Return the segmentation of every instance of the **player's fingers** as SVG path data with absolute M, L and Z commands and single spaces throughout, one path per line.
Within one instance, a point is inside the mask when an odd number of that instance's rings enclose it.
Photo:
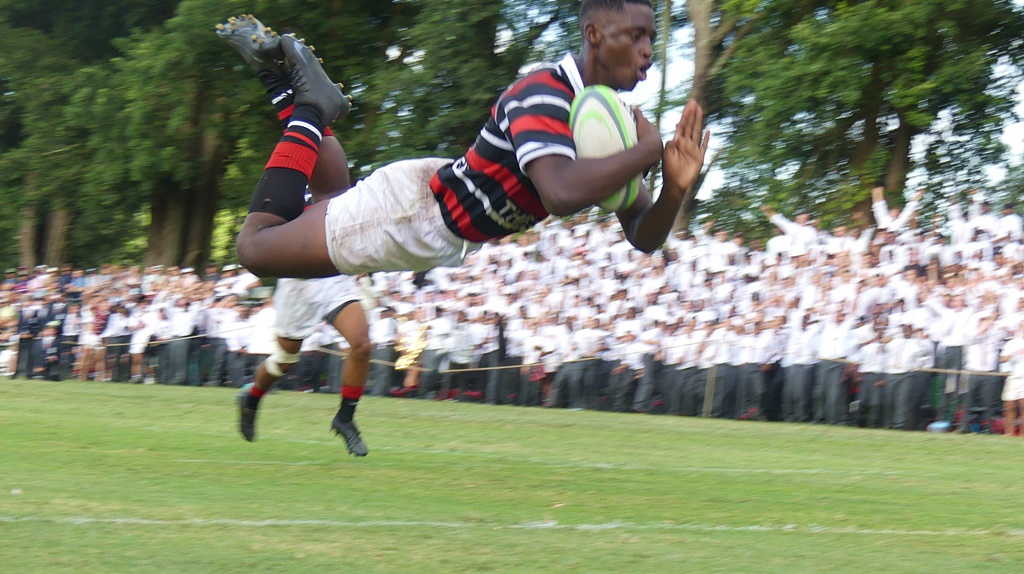
M 674 139 L 681 139 L 685 137 L 688 131 L 687 124 L 689 120 L 688 107 L 684 107 L 684 109 L 681 115 L 679 122 L 677 122 Z
M 691 98 L 687 105 L 692 107 L 693 120 L 691 137 L 694 142 L 700 145 L 703 128 L 703 114 L 701 106 L 696 100 Z

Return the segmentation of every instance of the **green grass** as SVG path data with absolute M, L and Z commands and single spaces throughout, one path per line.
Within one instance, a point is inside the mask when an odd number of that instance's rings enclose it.
M 576 572 L 1024 572 L 1024 495 L 1020 486 L 1024 440 L 1005 437 L 950 435 L 504 407 L 427 401 L 363 399 L 358 418 L 371 454 L 365 459 L 348 458 L 342 442 L 327 431 L 337 398 L 327 395 L 280 393 L 267 398 L 260 416 L 257 443 L 247 444 L 237 435 L 232 391 L 224 389 L 14 381 L 0 381 L 0 572 L 379 572 L 383 573 Z

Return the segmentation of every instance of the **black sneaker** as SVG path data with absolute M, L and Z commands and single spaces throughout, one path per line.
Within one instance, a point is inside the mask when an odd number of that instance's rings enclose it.
M 330 79 L 322 67 L 312 48 L 293 35 L 281 36 L 281 44 L 286 60 L 291 66 L 291 81 L 294 92 L 295 105 L 310 104 L 320 111 L 324 125 L 329 125 L 337 119 L 347 116 L 351 105 L 349 98 L 342 93 L 340 86 Z
M 368 455 L 368 448 L 362 440 L 359 431 L 354 422 L 343 422 L 339 421 L 337 416 L 333 419 L 331 427 L 334 433 L 343 437 L 346 443 L 347 448 L 350 454 L 359 457 Z
M 270 28 L 264 26 L 260 21 L 250 14 L 244 14 L 237 17 L 231 17 L 227 21 L 216 26 L 216 34 L 235 48 L 243 57 L 257 75 L 261 72 L 267 71 L 279 75 L 283 75 L 289 73 L 285 64 L 285 57 L 281 47 L 281 37 Z
M 237 399 L 239 407 L 239 431 L 247 441 L 254 442 L 255 426 L 255 421 L 258 405 L 257 401 L 253 407 L 249 402 L 249 384 L 237 394 Z

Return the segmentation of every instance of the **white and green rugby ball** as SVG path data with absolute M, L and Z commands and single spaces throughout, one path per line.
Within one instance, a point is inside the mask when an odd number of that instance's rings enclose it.
M 588 86 L 574 98 L 570 110 L 570 124 L 578 158 L 604 158 L 623 151 L 634 146 L 637 141 L 637 129 L 636 120 L 631 109 L 611 88 L 602 85 Z M 633 204 L 639 192 L 642 174 L 637 174 L 627 185 L 598 203 L 601 208 L 610 212 L 625 210 Z

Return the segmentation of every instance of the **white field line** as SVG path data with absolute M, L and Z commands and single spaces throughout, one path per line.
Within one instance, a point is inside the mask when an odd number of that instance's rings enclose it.
M 968 536 L 1003 536 L 1024 537 L 1024 530 L 1013 530 L 925 529 L 921 530 L 881 529 L 792 524 L 778 525 L 722 525 L 691 523 L 680 524 L 670 523 L 634 523 L 618 521 L 592 524 L 565 524 L 554 521 L 535 522 L 503 525 L 485 522 L 411 521 L 349 521 L 302 519 L 271 519 L 261 520 L 205 519 L 170 520 L 133 518 L 66 517 L 61 518 L 0 516 L 0 524 L 33 523 L 46 523 L 77 526 L 98 524 L 105 525 L 196 527 L 221 526 L 252 527 L 290 527 L 313 526 L 344 528 L 436 528 L 457 529 L 480 528 L 489 529 L 598 531 L 609 530 L 644 531 L 743 532 L 845 535 L 939 537 Z

